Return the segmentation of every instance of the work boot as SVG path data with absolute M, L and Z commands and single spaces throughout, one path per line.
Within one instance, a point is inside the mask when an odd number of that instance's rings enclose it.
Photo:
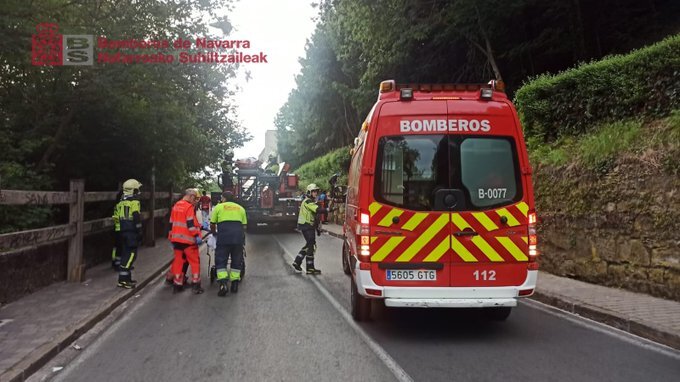
M 301 265 L 296 262 L 293 262 L 291 265 L 295 271 L 297 273 L 301 273 L 302 271 Z
M 221 282 L 219 283 L 219 287 L 218 296 L 221 297 L 225 297 L 228 292 L 227 283 L 225 282 Z M 233 284 L 232 285 L 233 287 Z
M 129 281 L 119 281 L 117 285 L 119 287 L 126 289 L 131 289 L 135 288 L 135 284 Z
M 190 276 L 185 274 L 183 284 L 184 287 L 188 288 L 192 286 L 192 282 Z
M 314 275 L 315 274 L 320 274 L 321 272 L 320 270 L 315 268 L 314 262 L 314 258 L 313 253 L 312 255 L 308 255 L 306 260 L 306 273 Z
M 184 289 L 183 285 L 173 283 L 173 294 L 175 294 L 183 291 Z
M 230 291 L 232 293 L 236 293 L 238 292 L 238 288 L 239 280 L 233 280 L 232 282 L 231 280 L 231 284 Z
M 196 283 L 192 283 L 192 293 L 195 294 L 201 294 L 205 291 L 204 290 L 201 286 L 200 282 Z

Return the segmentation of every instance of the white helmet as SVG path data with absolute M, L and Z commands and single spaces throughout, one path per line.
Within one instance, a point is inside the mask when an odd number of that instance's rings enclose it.
M 139 191 L 139 189 L 142 185 L 140 182 L 135 179 L 127 179 L 123 184 L 123 191 L 124 195 L 132 195 L 136 192 L 134 191 Z

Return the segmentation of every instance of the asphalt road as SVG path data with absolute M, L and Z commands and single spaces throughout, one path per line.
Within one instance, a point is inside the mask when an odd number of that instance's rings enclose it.
M 188 292 L 176 295 L 160 281 L 146 290 L 136 305 L 54 377 L 60 381 L 204 381 L 227 380 L 250 381 L 389 381 L 398 380 L 437 381 L 677 381 L 680 374 L 680 353 L 668 350 L 632 336 L 574 316 L 556 311 L 537 303 L 521 303 L 504 323 L 488 321 L 474 311 L 417 309 L 376 309 L 371 322 L 356 324 L 349 318 L 349 277 L 342 273 L 340 260 L 341 240 L 324 235 L 319 238 L 317 265 L 324 273 L 316 277 L 294 274 L 288 264 L 303 242 L 300 233 L 263 234 L 248 236 L 247 275 L 238 293 L 222 298 L 216 296 L 216 286 L 208 287 L 205 294 L 196 296 Z

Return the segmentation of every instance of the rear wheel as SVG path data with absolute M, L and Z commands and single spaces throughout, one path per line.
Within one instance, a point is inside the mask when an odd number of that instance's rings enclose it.
M 349 275 L 351 274 L 351 270 L 349 258 L 349 248 L 346 242 L 343 242 L 342 255 L 342 264 L 343 270 L 345 274 Z
M 359 294 L 356 284 L 353 278 L 351 278 L 351 313 L 353 318 L 357 321 L 366 321 L 370 319 L 371 309 L 371 300 L 364 297 Z
M 485 308 L 485 315 L 490 319 L 496 321 L 505 321 L 509 316 L 511 312 L 512 307 L 496 307 L 494 308 Z

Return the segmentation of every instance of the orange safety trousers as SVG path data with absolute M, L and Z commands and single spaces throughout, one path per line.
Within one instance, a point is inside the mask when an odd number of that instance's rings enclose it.
M 174 276 L 173 284 L 182 286 L 184 283 L 184 270 L 183 272 L 184 256 L 189 263 L 192 273 L 192 283 L 196 284 L 200 282 L 200 271 L 199 248 L 197 245 L 189 245 L 183 248 L 183 245 L 174 245 L 174 259 L 171 267 L 171 271 Z

